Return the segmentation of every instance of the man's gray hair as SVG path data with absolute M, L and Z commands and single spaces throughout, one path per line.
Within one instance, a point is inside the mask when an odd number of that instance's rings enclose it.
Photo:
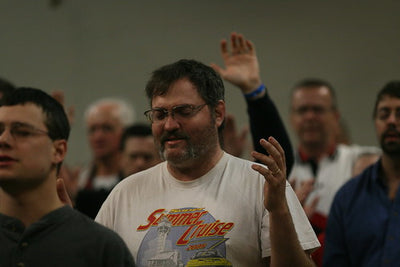
M 115 115 L 120 121 L 124 127 L 129 125 L 133 123 L 135 120 L 136 114 L 134 109 L 132 105 L 121 99 L 117 98 L 110 98 L 106 97 L 108 98 L 103 98 L 99 99 L 92 103 L 88 106 L 84 113 L 84 117 L 85 121 L 86 121 L 89 115 L 100 107 L 103 106 L 115 106 Z

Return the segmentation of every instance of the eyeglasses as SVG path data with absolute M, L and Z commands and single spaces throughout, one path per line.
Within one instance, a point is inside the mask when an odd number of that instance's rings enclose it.
M 170 111 L 164 108 L 156 108 L 148 110 L 143 114 L 148 118 L 151 123 L 160 123 L 164 121 L 170 114 L 172 118 L 173 118 L 180 121 L 183 121 L 192 117 L 197 113 L 205 106 L 208 104 L 203 104 L 196 106 L 188 104 L 185 104 L 181 105 L 175 106 L 170 109 Z
M 23 123 L 12 123 L 9 129 L 11 135 L 14 139 L 16 141 L 22 141 L 34 136 L 41 135 L 47 135 L 48 137 L 49 133 L 48 132 L 37 128 L 31 125 Z M 3 135 L 4 131 L 5 131 L 6 127 L 5 125 L 0 123 L 0 136 Z

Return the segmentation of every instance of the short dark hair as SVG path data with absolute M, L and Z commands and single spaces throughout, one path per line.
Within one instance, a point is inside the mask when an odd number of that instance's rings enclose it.
M 0 95 L 1 93 L 0 105 L 4 98 L 5 98 L 15 90 L 16 88 L 12 83 L 7 80 L 0 78 Z
M 337 100 L 335 90 L 333 86 L 327 81 L 322 79 L 316 78 L 306 78 L 302 80 L 301 80 L 295 84 L 293 88 L 292 87 L 292 92 L 291 96 L 293 96 L 294 92 L 298 90 L 300 88 L 311 88 L 326 87 L 328 90 L 331 96 L 332 100 L 332 108 L 337 109 Z
M 44 122 L 47 128 L 50 139 L 54 140 L 58 140 L 63 139 L 68 140 L 69 135 L 70 131 L 70 125 L 66 114 L 63 107 L 59 102 L 49 95 L 43 91 L 39 89 L 32 88 L 26 87 L 20 87 L 15 90 L 6 98 L 4 100 L 1 106 L 8 106 L 23 105 L 27 103 L 31 103 L 41 108 L 43 112 L 46 116 L 45 122 Z
M 373 112 L 373 118 L 375 118 L 377 113 L 377 107 L 379 103 L 382 99 L 383 97 L 388 96 L 398 98 L 400 98 L 400 80 L 394 80 L 385 84 L 385 86 L 379 91 L 377 95 Z
M 146 86 L 146 93 L 151 103 L 151 101 L 154 96 L 162 95 L 166 94 L 172 84 L 178 80 L 184 78 L 188 78 L 191 83 L 195 86 L 200 95 L 209 106 L 214 107 L 216 106 L 219 100 L 224 100 L 224 85 L 222 80 L 218 73 L 217 73 L 210 67 L 202 63 L 195 60 L 182 59 L 174 63 L 160 67 L 153 72 L 151 77 Z
M 120 149 L 122 152 L 125 147 L 127 139 L 133 137 L 143 137 L 152 136 L 152 132 L 151 128 L 148 124 L 140 123 L 135 123 L 125 128 L 121 138 L 120 145 Z

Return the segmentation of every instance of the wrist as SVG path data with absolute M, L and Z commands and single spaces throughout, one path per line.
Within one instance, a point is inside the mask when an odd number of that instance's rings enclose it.
M 254 90 L 243 94 L 244 95 L 246 99 L 254 99 L 263 95 L 264 95 L 266 88 L 264 84 L 262 82 L 261 85 Z

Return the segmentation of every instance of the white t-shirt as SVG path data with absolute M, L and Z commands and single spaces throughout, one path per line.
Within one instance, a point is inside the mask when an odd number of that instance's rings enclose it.
M 296 180 L 295 187 L 298 187 L 302 181 L 314 178 L 315 180 L 314 185 L 314 189 L 307 198 L 307 203 L 309 204 L 317 197 L 319 197 L 318 203 L 315 211 L 325 216 L 328 216 L 331 204 L 336 193 L 341 186 L 351 178 L 352 169 L 355 161 L 359 155 L 369 152 L 370 153 L 380 153 L 380 149 L 376 147 L 369 147 L 354 145 L 350 146 L 344 145 L 338 145 L 335 154 L 331 156 L 327 156 L 320 160 L 316 176 L 314 177 L 310 163 L 302 162 L 297 158 L 290 175 L 289 176 L 289 181 Z
M 251 168 L 252 162 L 234 157 L 225 153 L 216 166 L 205 175 L 193 181 L 183 182 L 171 176 L 167 169 L 166 161 L 154 167 L 126 178 L 114 188 L 97 215 L 96 221 L 114 230 L 124 239 L 133 255 L 138 266 L 148 266 L 152 264 L 176 264 L 176 266 L 193 265 L 213 255 L 226 265 L 241 266 L 262 266 L 261 261 L 263 257 L 269 257 L 271 253 L 267 210 L 263 207 L 263 193 L 264 177 Z M 318 247 L 319 243 L 290 185 L 287 182 L 286 195 L 288 204 L 301 245 L 306 250 Z

